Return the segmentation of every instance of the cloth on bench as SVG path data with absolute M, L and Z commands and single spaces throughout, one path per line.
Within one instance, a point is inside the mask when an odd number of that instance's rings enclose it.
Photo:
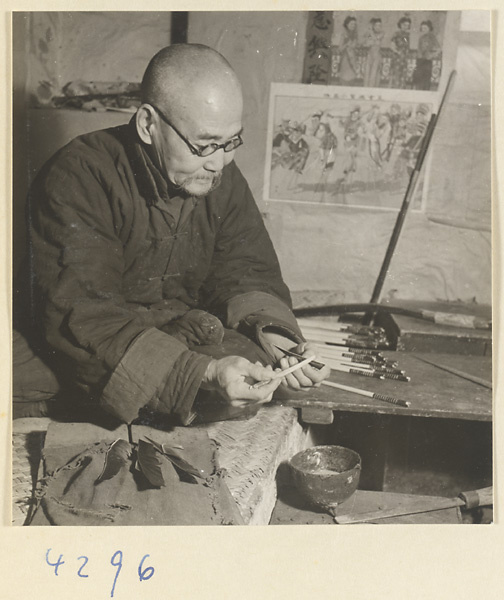
M 225 471 L 219 468 L 216 453 L 216 445 L 204 431 L 179 427 L 167 432 L 144 426 L 132 426 L 130 433 L 125 425 L 111 431 L 85 423 L 52 423 L 48 430 L 43 456 L 46 476 L 42 483 L 40 504 L 30 524 L 37 525 L 219 525 L 243 524 L 242 518 L 224 480 Z M 148 442 L 147 438 L 157 443 L 176 448 L 186 461 L 202 472 L 203 479 L 191 478 L 160 453 L 154 450 L 165 484 L 162 488 L 154 486 L 137 465 L 139 439 Z M 111 443 L 119 439 L 130 445 L 132 453 L 120 466 L 110 479 L 100 480 Z

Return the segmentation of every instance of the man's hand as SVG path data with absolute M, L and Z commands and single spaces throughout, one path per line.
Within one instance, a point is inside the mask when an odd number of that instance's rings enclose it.
M 271 366 L 265 367 L 258 363 L 254 364 L 244 358 L 237 356 L 229 356 L 221 359 L 215 359 L 210 362 L 201 385 L 202 389 L 217 391 L 227 403 L 235 407 L 242 407 L 249 404 L 260 404 L 268 402 L 272 399 L 273 393 L 283 380 L 277 379 L 272 381 L 259 388 L 251 389 L 251 385 L 260 381 L 268 381 L 275 374 Z
M 282 387 L 289 389 L 293 389 L 298 390 L 313 387 L 319 387 L 322 381 L 326 379 L 330 374 L 330 368 L 326 365 L 321 369 L 317 369 L 308 364 L 282 379 Z M 315 355 L 314 361 L 323 362 L 323 359 L 317 356 L 316 350 L 313 345 L 307 342 L 304 342 L 294 347 L 288 349 L 306 358 Z M 296 357 L 284 357 L 279 360 L 279 365 L 282 370 L 301 362 Z

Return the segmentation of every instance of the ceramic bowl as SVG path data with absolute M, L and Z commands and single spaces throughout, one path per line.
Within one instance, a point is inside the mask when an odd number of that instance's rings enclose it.
M 300 493 L 313 505 L 324 510 L 335 508 L 350 497 L 356 490 L 359 482 L 361 467 L 361 459 L 358 453 L 345 447 L 333 445 L 322 445 L 313 447 L 300 452 L 291 458 L 289 462 L 294 482 Z

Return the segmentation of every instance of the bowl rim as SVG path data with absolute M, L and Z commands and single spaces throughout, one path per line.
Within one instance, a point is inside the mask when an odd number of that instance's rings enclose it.
M 357 463 L 344 471 L 334 473 L 334 475 L 341 475 L 356 469 L 361 469 L 362 460 L 360 454 L 354 450 L 343 446 L 332 444 L 323 444 L 306 448 L 298 452 L 289 459 L 288 463 L 291 468 L 300 473 L 312 475 L 317 475 L 312 472 L 295 464 L 296 460 L 299 457 L 310 452 L 320 451 L 321 449 L 336 448 L 344 450 L 352 455 L 357 459 Z M 326 474 L 325 476 L 334 476 L 330 475 Z

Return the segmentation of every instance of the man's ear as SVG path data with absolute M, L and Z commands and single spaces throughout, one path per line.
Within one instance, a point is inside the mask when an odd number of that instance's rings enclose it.
M 146 144 L 151 145 L 152 143 L 152 137 L 151 130 L 153 123 L 153 109 L 147 104 L 142 104 L 137 111 L 136 116 L 136 124 L 137 132 L 141 140 Z

